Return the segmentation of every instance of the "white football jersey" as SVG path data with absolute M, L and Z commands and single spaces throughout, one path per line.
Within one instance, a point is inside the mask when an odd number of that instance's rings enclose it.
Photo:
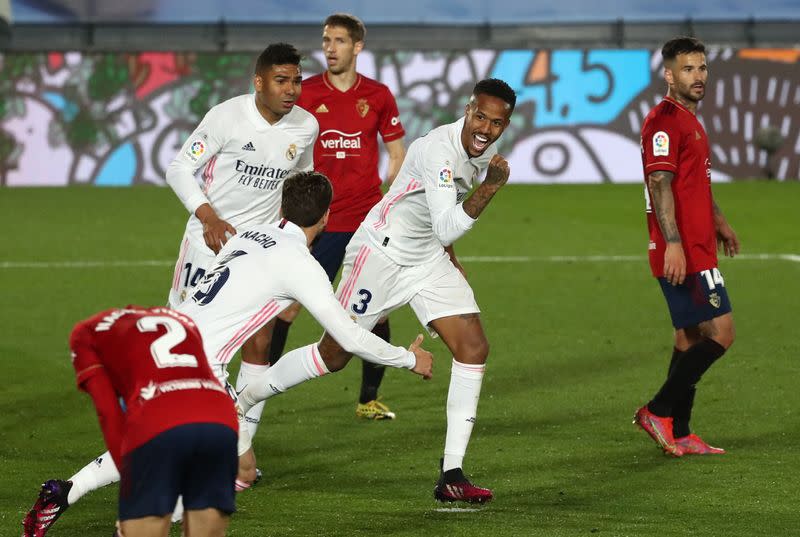
M 230 239 L 216 257 L 214 266 L 177 310 L 192 318 L 202 335 L 205 351 L 213 370 L 221 378 L 226 377 L 226 366 L 241 346 L 251 335 L 294 301 L 299 302 L 345 350 L 376 363 L 397 367 L 413 368 L 416 363 L 413 353 L 403 348 L 391 345 L 355 324 L 335 297 L 326 273 L 310 253 L 306 243 L 306 237 L 301 228 L 286 220 L 270 224 L 264 224 L 239 233 Z
M 463 211 L 462 203 L 497 150 L 492 143 L 481 156 L 470 158 L 461 141 L 461 134 L 464 123 L 463 119 L 434 129 L 410 145 L 401 168 L 390 189 L 380 202 L 373 207 L 360 227 L 377 247 L 399 265 L 413 266 L 432 261 L 444 254 L 443 247 L 451 244 L 470 229 L 475 221 Z
M 189 239 L 198 247 L 205 247 L 202 225 L 193 212 L 201 205 L 208 202 L 219 216 L 239 231 L 279 218 L 283 181 L 289 173 L 295 170 L 305 171 L 313 169 L 313 148 L 319 129 L 317 120 L 308 112 L 296 106 L 276 123 L 272 125 L 263 118 L 256 107 L 254 93 L 232 98 L 211 108 L 168 167 L 165 178 L 191 214 L 186 228 Z

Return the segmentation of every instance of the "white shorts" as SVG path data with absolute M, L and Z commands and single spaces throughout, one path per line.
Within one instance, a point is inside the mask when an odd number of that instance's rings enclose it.
M 336 295 L 342 305 L 361 327 L 370 330 L 382 318 L 405 304 L 409 304 L 422 324 L 432 335 L 436 335 L 432 328 L 428 326 L 431 321 L 448 316 L 480 312 L 472 289 L 460 271 L 454 266 L 446 252 L 435 261 L 416 266 L 400 266 L 382 252 L 362 233 L 357 232 L 347 247 L 341 279 Z
M 234 387 L 226 381 L 224 381 L 223 385 L 226 391 L 233 401 L 235 406 L 239 428 L 239 431 L 237 445 L 237 453 L 240 457 L 252 447 L 252 439 L 250 436 L 246 421 L 238 400 L 238 395 Z
M 184 234 L 174 272 L 172 286 L 169 293 L 168 302 L 169 307 L 174 309 L 186 299 L 190 289 L 196 286 L 211 267 L 215 258 L 214 252 L 204 245 L 200 248 Z

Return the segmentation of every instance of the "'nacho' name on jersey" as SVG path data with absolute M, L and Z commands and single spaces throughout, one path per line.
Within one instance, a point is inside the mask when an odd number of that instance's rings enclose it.
M 290 170 L 261 165 L 255 166 L 250 165 L 241 160 L 237 159 L 235 169 L 242 174 L 237 183 L 247 186 L 263 190 L 276 190 L 281 183 L 281 180 L 287 176 Z
M 260 233 L 256 231 L 248 231 L 241 234 L 240 237 L 252 240 L 261 245 L 265 249 L 270 247 L 276 245 L 275 241 L 271 236 L 264 233 Z

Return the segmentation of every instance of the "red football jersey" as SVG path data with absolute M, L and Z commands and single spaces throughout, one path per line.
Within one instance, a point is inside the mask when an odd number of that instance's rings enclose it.
M 383 197 L 380 190 L 378 133 L 385 143 L 404 137 L 405 132 L 401 123 L 396 102 L 390 91 L 385 85 L 359 74 L 355 84 L 347 91 L 341 92 L 330 83 L 326 71 L 303 81 L 302 92 L 297 104 L 314 115 L 319 124 L 319 134 L 314 149 L 314 169 L 323 173 L 332 181 L 334 193 L 329 221 L 325 230 L 339 232 L 354 232 L 368 212 Z
M 70 345 L 79 388 L 92 394 L 98 405 L 98 413 L 106 417 L 100 421 L 108 447 L 118 464 L 119 458 L 164 431 L 179 425 L 194 423 L 216 423 L 228 426 L 238 432 L 238 421 L 233 401 L 213 374 L 205 356 L 201 336 L 195 325 L 187 316 L 165 308 L 129 308 L 107 310 L 77 324 L 71 335 Z M 109 416 L 120 415 L 116 398 L 99 402 L 88 383 L 97 375 L 106 375 L 117 396 L 122 398 L 127 408 L 119 423 L 113 423 Z
M 645 183 L 649 174 L 655 171 L 667 171 L 675 174 L 671 185 L 675 203 L 675 216 L 687 263 L 687 274 L 717 267 L 716 240 L 716 231 L 713 218 L 713 202 L 710 177 L 711 166 L 707 135 L 694 114 L 675 100 L 665 97 L 646 117 L 642 128 L 641 144 Z M 652 208 L 652 196 L 646 186 L 647 218 L 650 239 L 649 256 L 652 273 L 657 277 L 663 276 L 664 255 L 666 244 Z

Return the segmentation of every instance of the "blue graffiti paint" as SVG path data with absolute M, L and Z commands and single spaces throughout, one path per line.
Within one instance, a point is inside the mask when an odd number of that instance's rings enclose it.
M 128 186 L 133 184 L 134 178 L 138 172 L 137 165 L 136 153 L 131 143 L 127 143 L 118 147 L 109 157 L 103 165 L 97 176 L 95 183 L 98 186 Z
M 516 50 L 500 52 L 490 76 L 503 79 L 517 91 L 517 105 L 532 101 L 535 106 L 533 121 L 535 127 L 548 127 L 595 124 L 602 125 L 613 121 L 635 96 L 650 84 L 650 50 L 544 50 L 538 51 Z M 540 60 L 538 74 L 545 74 L 536 81 L 530 81 L 529 76 L 536 60 Z M 536 58 L 540 54 L 550 55 Z
M 78 112 L 78 107 L 72 101 L 68 101 L 64 96 L 58 93 L 50 92 L 43 92 L 42 97 L 56 109 L 60 111 L 67 122 L 72 121 Z

